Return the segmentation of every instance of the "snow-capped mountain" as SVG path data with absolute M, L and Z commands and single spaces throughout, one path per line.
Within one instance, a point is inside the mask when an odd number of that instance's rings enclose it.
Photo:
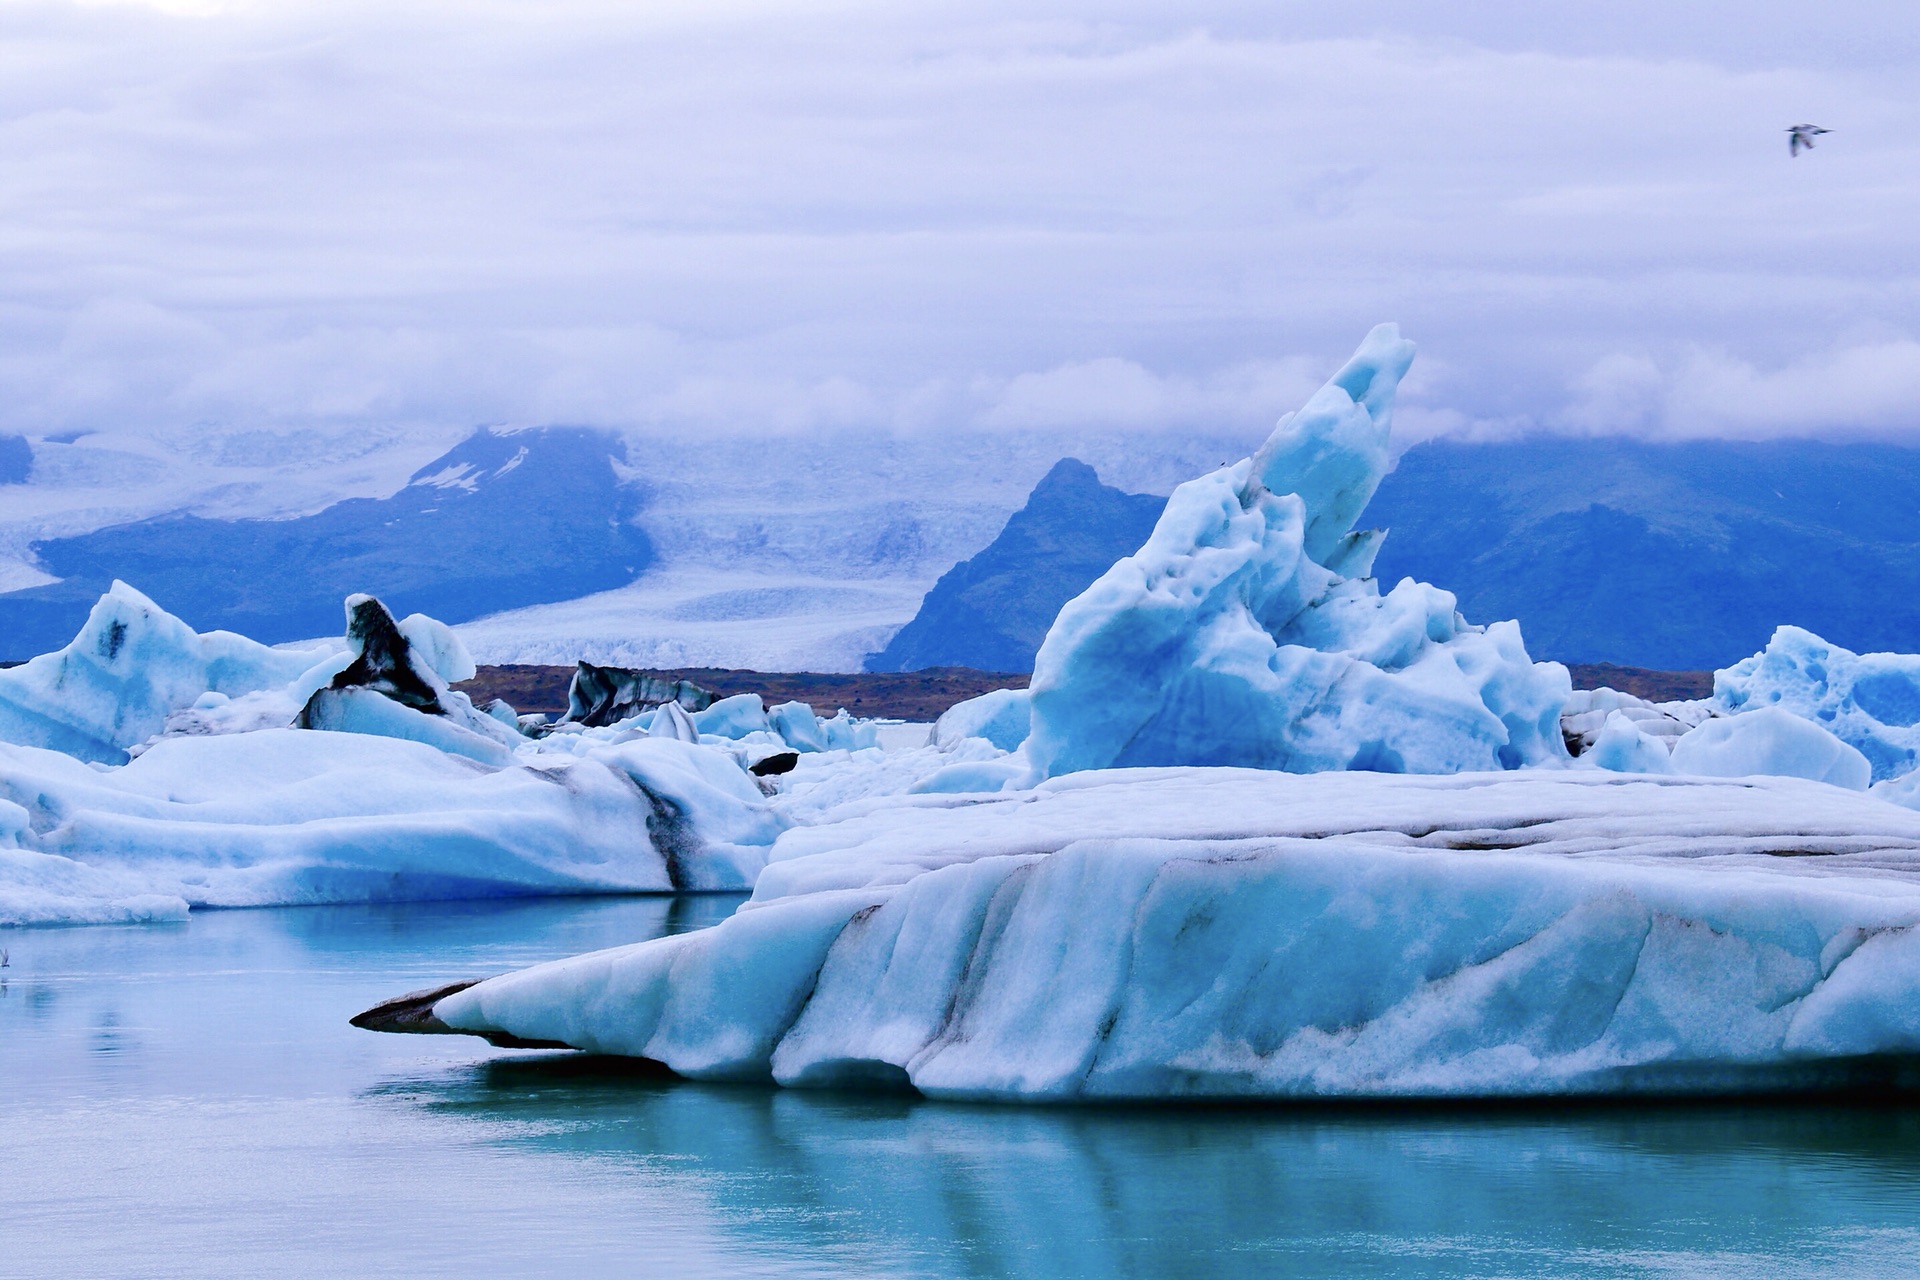
M 14 659 L 56 648 L 75 633 L 93 602 L 115 578 L 130 581 L 201 630 L 223 627 L 278 643 L 337 631 L 345 595 L 367 590 L 454 621 L 537 602 L 568 599 L 629 582 L 655 558 L 648 536 L 633 523 L 645 493 L 619 473 L 625 449 L 614 437 L 592 430 L 556 428 L 503 435 L 483 430 L 420 469 L 391 497 L 347 499 L 310 515 L 282 520 L 216 519 L 186 514 L 167 515 L 33 544 L 40 567 L 60 580 L 0 595 L 0 630 Z

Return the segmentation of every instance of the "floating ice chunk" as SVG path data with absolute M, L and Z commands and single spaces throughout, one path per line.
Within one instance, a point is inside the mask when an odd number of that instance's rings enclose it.
M 688 713 L 677 703 L 669 702 L 661 705 L 652 713 L 647 730 L 650 737 L 694 743 L 699 742 L 700 734 Z
M 443 681 L 450 684 L 473 679 L 478 669 L 463 641 L 447 625 L 420 613 L 414 613 L 396 623 L 398 631 L 407 639 L 410 650 Z
M 347 598 L 347 639 L 352 659 L 307 699 L 294 723 L 303 728 L 394 737 L 421 742 L 489 764 L 503 765 L 522 738 L 517 729 L 476 710 L 465 692 L 451 690 L 435 665 L 436 659 L 459 671 L 458 655 L 444 648 L 443 641 L 460 642 L 433 620 L 414 615 L 413 630 L 441 649 L 421 652 L 378 599 L 362 594 Z
M 821 723 L 808 703 L 790 701 L 769 709 L 766 714 L 769 726 L 791 747 L 801 752 L 819 752 L 827 749 L 827 739 L 821 728 Z
M 685 1075 L 813 1086 L 913 1086 L 935 1096 L 1019 1099 L 1511 1095 L 1706 1092 L 1834 1087 L 1920 1054 L 1920 815 L 1800 779 L 1631 778 L 1590 771 L 1529 771 L 1428 778 L 1162 768 L 1075 774 L 1005 798 L 918 796 L 865 804 L 783 836 L 747 907 L 716 928 L 505 974 L 439 1000 L 431 1011 L 448 1026 L 652 1058 Z
M 1863 753 L 1871 763 L 1875 781 L 1894 778 L 1913 770 L 1920 757 L 1920 655 L 1887 653 L 1855 654 L 1799 627 L 1780 626 L 1763 651 L 1715 674 L 1714 702 L 1730 713 L 1775 706 L 1818 723 Z
M 1871 780 L 1872 769 L 1865 755 L 1813 722 L 1774 706 L 1733 716 L 1713 719 L 1680 738 L 1673 747 L 1670 765 L 1675 772 L 1703 776 L 1732 777 L 1767 775 L 1805 778 L 1864 792 Z
M 957 704 L 939 717 L 932 731 L 932 744 L 944 750 L 950 750 L 966 737 L 983 738 L 1001 751 L 1013 751 L 1022 745 L 1029 734 L 1031 723 L 1031 697 L 1026 689 L 998 689 Z
M 505 767 L 513 757 L 509 747 L 448 717 L 421 712 L 365 687 L 351 686 L 339 689 L 324 689 L 315 694 L 303 712 L 301 727 L 305 729 L 380 736 L 422 743 L 446 752 L 497 767 Z
M 767 731 L 769 727 L 768 715 L 759 694 L 735 694 L 714 702 L 708 708 L 693 715 L 693 721 L 700 733 L 738 740 L 750 733 Z
M 123 582 L 116 581 L 94 606 L 78 636 L 65 648 L 0 673 L 0 741 L 46 747 L 92 761 L 117 764 L 127 759 L 127 749 L 163 731 L 169 714 L 187 710 L 209 691 L 232 697 L 287 684 L 329 657 L 330 649 L 273 649 L 232 633 L 217 631 L 201 635 Z
M 707 710 L 715 700 L 709 691 L 689 681 L 664 678 L 643 670 L 597 665 L 579 659 L 569 690 L 566 720 L 591 727 L 606 727 L 641 714 L 664 702 L 677 701 L 688 713 Z
M 1667 743 L 1660 738 L 1643 731 L 1635 721 L 1620 710 L 1610 711 L 1592 746 L 1581 758 L 1602 769 L 1620 773 L 1661 774 L 1674 772 Z
M 1414 351 L 1388 324 L 1374 330 L 1346 366 L 1297 413 L 1284 421 L 1255 457 L 1178 487 L 1146 544 L 1063 608 L 1038 652 L 1031 689 L 1031 732 L 1023 750 L 1038 777 L 1124 765 L 1227 764 L 1302 772 L 1342 769 L 1438 773 L 1565 761 L 1558 717 L 1571 688 L 1565 667 L 1530 662 L 1516 624 L 1468 625 L 1447 592 L 1406 579 L 1384 597 L 1366 574 L 1378 537 L 1350 529 L 1385 472 L 1392 397 Z
M 1713 715 L 1715 710 L 1710 700 L 1703 700 L 1656 703 L 1609 688 L 1591 690 L 1574 690 L 1563 706 L 1560 719 L 1562 735 L 1573 755 L 1580 756 L 1593 747 L 1609 718 L 1616 713 L 1624 715 L 1642 733 L 1656 739 L 1669 750 L 1675 740 Z
M 829 750 L 858 751 L 880 746 L 877 727 L 868 721 L 856 719 L 844 708 L 840 708 L 834 717 L 820 721 L 820 728 Z

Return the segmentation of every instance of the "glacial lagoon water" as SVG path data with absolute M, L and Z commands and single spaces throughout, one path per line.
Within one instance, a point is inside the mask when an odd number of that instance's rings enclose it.
M 421 1276 L 1109 1277 L 1320 1276 L 1920 1276 L 1920 1106 L 1822 1103 L 1502 1109 L 1049 1109 L 990 1107 L 667 1081 L 577 1054 L 495 1051 L 477 1040 L 373 1035 L 347 1027 L 348 1015 L 390 994 L 716 921 L 737 898 L 685 897 L 206 912 L 181 925 L 0 931 L 0 1264 L 0 1277 Z

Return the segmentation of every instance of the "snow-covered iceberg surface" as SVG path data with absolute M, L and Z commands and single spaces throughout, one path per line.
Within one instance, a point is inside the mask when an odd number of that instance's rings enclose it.
M 1564 666 L 1531 662 L 1513 621 L 1478 627 L 1461 618 L 1451 593 L 1405 579 L 1383 597 L 1369 573 L 1383 533 L 1352 529 L 1389 466 L 1388 438 L 1394 393 L 1414 354 L 1393 325 L 1381 325 L 1298 413 L 1287 415 L 1255 456 L 1178 487 L 1147 542 L 1063 608 L 1039 650 L 1031 687 L 1031 731 L 1023 750 L 1034 777 L 1129 765 L 1240 765 L 1302 773 L 1336 769 L 1429 773 L 1508 768 L 1566 759 L 1557 717 L 1571 687 Z
M 713 929 L 568 959 L 491 979 L 411 1008 L 412 1023 L 650 1058 L 692 1078 L 773 1080 L 790 1086 L 910 1085 L 930 1095 L 1013 1099 L 1444 1096 L 1727 1091 L 1920 1078 L 1920 815 L 1835 787 L 1793 779 L 1689 780 L 1558 770 L 1431 776 L 1144 768 L 1077 774 L 1003 797 L 894 797 L 782 835 L 749 905 Z

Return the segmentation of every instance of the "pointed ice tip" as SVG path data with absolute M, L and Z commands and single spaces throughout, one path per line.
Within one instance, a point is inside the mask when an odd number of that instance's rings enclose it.
M 1384 322 L 1371 329 L 1348 362 L 1330 380 L 1376 418 L 1390 402 L 1399 383 L 1409 368 L 1417 349 L 1414 343 L 1401 337 L 1397 323 Z

